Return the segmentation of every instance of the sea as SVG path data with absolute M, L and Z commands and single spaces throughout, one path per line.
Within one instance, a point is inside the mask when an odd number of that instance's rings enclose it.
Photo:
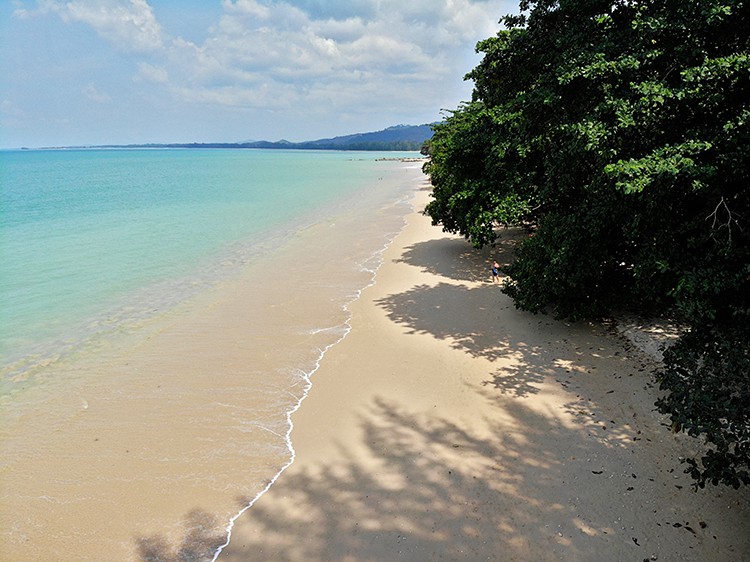
M 152 559 L 182 550 L 186 531 L 199 513 L 204 536 L 194 548 L 195 559 L 213 559 L 229 537 L 232 519 L 255 502 L 294 459 L 291 416 L 307 394 L 326 352 L 350 331 L 348 307 L 374 281 L 385 249 L 403 227 L 414 193 L 424 183 L 419 153 L 214 149 L 62 149 L 0 151 L 0 406 L 2 410 L 0 557 L 13 560 Z

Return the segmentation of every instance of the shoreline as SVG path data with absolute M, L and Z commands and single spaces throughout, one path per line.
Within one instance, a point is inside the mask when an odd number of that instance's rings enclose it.
M 3 412 L 3 498 L 1 558 L 29 561 L 48 556 L 59 560 L 102 559 L 169 559 L 186 549 L 196 554 L 195 559 L 208 560 L 226 539 L 226 523 L 275 479 L 292 455 L 285 438 L 290 412 L 297 409 L 307 389 L 310 374 L 319 368 L 322 356 L 350 331 L 348 306 L 372 280 L 373 270 L 395 235 L 404 227 L 404 215 L 420 172 L 402 164 L 380 163 L 371 182 L 327 208 L 327 213 L 294 232 L 273 251 L 238 265 L 240 270 L 173 309 L 164 310 L 133 327 L 48 366 L 45 379 L 26 386 L 23 397 Z
M 511 239 L 502 239 L 497 248 L 475 251 L 462 238 L 442 233 L 420 213 L 430 191 L 426 185 L 418 190 L 406 225 L 386 250 L 374 282 L 351 304 L 350 333 L 325 355 L 303 404 L 293 413 L 295 458 L 267 492 L 235 520 L 229 543 L 214 560 L 277 559 L 360 560 L 409 559 L 593 560 L 640 559 L 728 560 L 750 557 L 750 492 L 716 487 L 695 492 L 677 457 L 697 451 L 695 440 L 668 432 L 664 418 L 652 407 L 657 392 L 649 375 L 654 359 L 602 326 L 567 323 L 519 312 L 489 279 L 488 263 L 510 259 Z
M 362 270 L 370 272 L 372 276 L 369 283 L 357 290 L 352 299 L 343 305 L 343 311 L 348 315 L 343 324 L 346 328 L 339 339 L 327 345 L 321 351 L 311 371 L 304 374 L 306 385 L 305 391 L 296 404 L 286 412 L 287 426 L 285 441 L 291 457 L 268 482 L 264 488 L 260 490 L 252 500 L 230 519 L 226 528 L 226 541 L 216 549 L 211 558 L 211 562 L 217 561 L 221 554 L 231 543 L 233 530 L 237 520 L 241 518 L 259 500 L 265 495 L 282 475 L 295 462 L 296 454 L 291 437 L 294 430 L 293 416 L 301 408 L 313 385 L 313 377 L 320 368 L 327 353 L 345 340 L 352 330 L 351 322 L 353 315 L 350 309 L 353 303 L 357 302 L 365 291 L 376 283 L 377 272 L 383 261 L 383 255 L 393 243 L 396 238 L 406 226 L 405 218 L 401 228 L 388 240 L 381 249 L 377 251 L 363 262 L 359 264 Z M 380 262 L 374 270 L 366 268 L 364 264 L 374 259 Z

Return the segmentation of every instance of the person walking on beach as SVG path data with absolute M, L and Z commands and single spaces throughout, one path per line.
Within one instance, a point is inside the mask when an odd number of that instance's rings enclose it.
M 493 283 L 498 282 L 499 282 L 499 267 L 500 267 L 497 261 L 493 261 L 493 263 L 491 269 L 491 279 Z

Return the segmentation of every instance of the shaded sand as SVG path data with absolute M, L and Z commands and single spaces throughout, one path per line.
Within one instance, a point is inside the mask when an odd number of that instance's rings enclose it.
M 502 263 L 510 259 L 507 242 L 484 252 L 473 251 L 462 239 L 443 234 L 417 212 L 387 252 L 376 281 L 352 307 L 352 333 L 328 353 L 313 379 L 313 389 L 293 418 L 292 440 L 298 456 L 273 487 L 236 521 L 229 544 L 218 560 L 629 560 L 750 560 L 750 512 L 747 492 L 721 488 L 694 492 L 676 457 L 696 450 L 694 441 L 671 433 L 653 406 L 657 391 L 649 377 L 653 359 L 602 326 L 572 325 L 516 311 L 511 301 L 489 282 L 489 264 L 494 256 Z M 426 189 L 417 195 L 415 207 L 421 210 L 428 199 Z

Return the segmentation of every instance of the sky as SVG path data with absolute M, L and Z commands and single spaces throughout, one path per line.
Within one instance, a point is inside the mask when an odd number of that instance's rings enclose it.
M 398 124 L 416 125 L 438 121 L 444 112 L 471 98 L 472 84 L 463 77 L 482 60 L 475 50 L 477 41 L 496 35 L 501 16 L 518 11 L 518 0 L 0 0 L 0 148 L 184 142 L 232 142 L 285 139 L 294 142 L 379 130 Z

